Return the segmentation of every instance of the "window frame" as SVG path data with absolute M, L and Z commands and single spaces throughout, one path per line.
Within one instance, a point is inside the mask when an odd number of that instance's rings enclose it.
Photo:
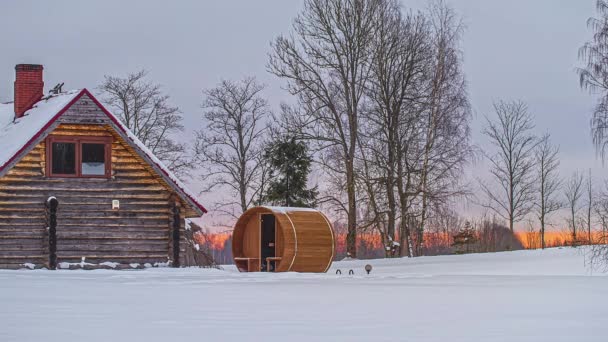
M 91 137 L 87 136 L 50 136 L 46 138 L 46 173 L 47 177 L 56 178 L 111 178 L 111 150 L 113 139 L 111 136 L 95 136 Z M 52 143 L 75 143 L 75 174 L 56 174 L 52 172 Z M 103 144 L 105 149 L 105 175 L 82 175 L 82 144 Z

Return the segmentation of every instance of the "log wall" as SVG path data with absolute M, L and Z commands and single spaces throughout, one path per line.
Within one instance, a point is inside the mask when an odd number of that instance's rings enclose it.
M 49 134 L 56 136 L 67 135 L 112 136 L 112 179 L 90 178 L 50 178 L 45 175 L 46 156 L 44 139 L 39 143 L 0 180 L 0 268 L 23 268 L 25 264 L 31 263 L 38 267 L 46 267 L 48 263 L 48 235 L 46 229 L 45 201 L 52 195 L 60 201 L 57 216 L 57 262 L 65 267 L 67 263 L 79 263 L 83 260 L 92 268 L 104 262 L 115 262 L 124 265 L 165 263 L 173 257 L 173 208 L 176 204 L 180 210 L 180 264 L 185 265 L 184 217 L 194 210 L 178 197 L 159 175 L 108 125 L 103 125 L 103 117 L 87 115 L 90 124 L 72 123 L 78 121 L 78 115 L 69 116 Z M 120 200 L 120 210 L 112 210 L 112 200 Z M 80 107 L 80 112 L 87 110 Z

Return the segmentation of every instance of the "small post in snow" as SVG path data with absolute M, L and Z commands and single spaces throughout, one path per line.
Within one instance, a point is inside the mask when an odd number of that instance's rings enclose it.
M 181 236 L 180 231 L 181 224 L 180 213 L 180 209 L 175 202 L 173 205 L 173 219 L 172 240 L 173 254 L 172 267 L 179 268 L 180 266 L 180 240 Z
M 49 269 L 56 270 L 57 264 L 57 257 L 56 253 L 57 245 L 57 238 L 56 234 L 57 222 L 57 217 L 58 201 L 53 195 L 47 199 L 46 204 L 48 216 L 48 224 L 47 231 L 48 229 L 49 257 Z

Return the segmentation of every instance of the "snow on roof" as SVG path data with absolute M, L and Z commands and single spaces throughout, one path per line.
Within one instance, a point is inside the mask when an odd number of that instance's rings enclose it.
M 304 211 L 313 212 L 317 212 L 318 210 L 312 208 L 296 207 L 290 207 L 270 206 L 263 206 L 263 207 L 275 212 L 283 213 L 294 212 L 306 212 Z
M 46 97 L 37 103 L 20 118 L 14 120 L 14 107 L 12 103 L 0 105 L 0 170 L 4 169 L 21 150 L 28 146 L 31 141 L 37 136 L 62 109 L 78 96 L 81 91 L 72 91 L 58 95 Z
M 109 114 L 114 123 L 120 127 L 127 135 L 129 139 L 151 159 L 161 170 L 164 174 L 172 180 L 174 184 L 190 198 L 202 211 L 206 213 L 207 211 L 196 199 L 195 195 L 189 191 L 187 187 L 165 166 L 164 163 L 155 156 L 127 127 L 110 112 L 108 110 L 107 114 Z
M 26 148 L 67 109 L 76 100 L 84 94 L 88 95 L 128 137 L 131 141 L 135 145 L 160 169 L 162 173 L 200 209 L 206 214 L 207 210 L 199 203 L 194 194 L 189 191 L 186 187 L 139 139 L 112 113 L 99 103 L 87 89 L 81 89 L 46 97 L 37 103 L 20 118 L 14 120 L 14 107 L 12 103 L 6 104 L 0 104 L 0 172 L 18 156 L 20 152 Z

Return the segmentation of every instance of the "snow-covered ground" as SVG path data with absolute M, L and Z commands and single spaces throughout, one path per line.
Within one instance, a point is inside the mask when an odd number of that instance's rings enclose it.
M 551 250 L 404 259 L 336 262 L 327 274 L 243 274 L 230 267 L 226 271 L 193 269 L 152 269 L 132 271 L 0 271 L 0 341 L 112 341 L 393 341 L 608 341 L 608 276 L 590 271 L 580 250 L 565 248 Z M 365 275 L 363 268 L 367 262 L 375 267 L 370 275 Z M 355 276 L 348 276 L 348 269 L 355 270 Z M 341 276 L 334 274 L 338 267 L 343 272 Z

